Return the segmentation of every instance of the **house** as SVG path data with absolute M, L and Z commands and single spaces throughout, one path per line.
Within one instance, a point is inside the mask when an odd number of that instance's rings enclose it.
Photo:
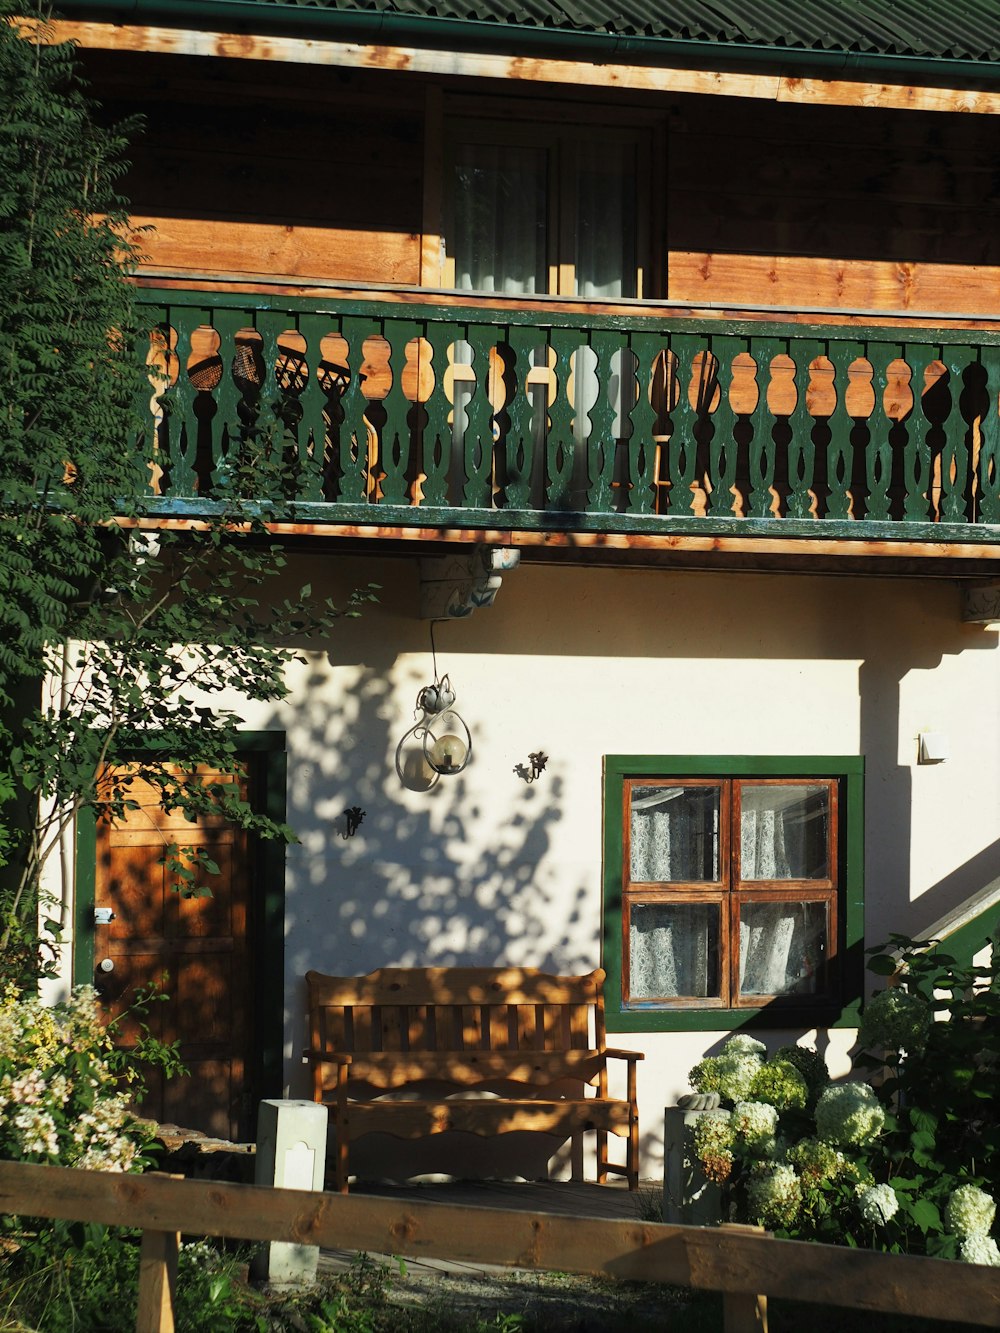
M 351 975 L 387 965 L 508 964 L 580 973 L 604 965 L 609 1030 L 645 1055 L 639 1089 L 645 1175 L 658 1171 L 663 1108 L 686 1089 L 689 1067 L 735 1028 L 819 1045 L 836 1074 L 848 1071 L 868 948 L 890 933 L 947 928 L 965 951 L 986 936 L 1000 879 L 1000 529 L 1000 49 L 975 0 L 954 0 L 933 15 L 914 4 L 749 6 L 699 0 L 670 5 L 335 3 L 331 0 L 63 0 L 57 34 L 75 39 L 95 94 L 113 117 L 141 109 L 148 122 L 125 187 L 138 224 L 153 224 L 136 280 L 150 331 L 148 362 L 168 375 L 148 408 L 161 463 L 149 480 L 148 514 L 164 521 L 197 521 L 254 430 L 280 430 L 285 472 L 266 512 L 299 574 L 336 599 L 368 581 L 380 584 L 379 604 L 306 653 L 282 708 L 244 707 L 249 783 L 302 837 L 284 858 L 206 829 L 223 877 L 213 899 L 153 911 L 140 832 L 127 827 L 79 849 L 74 973 L 85 981 L 106 955 L 126 980 L 168 967 L 196 1079 L 163 1090 L 160 1115 L 244 1135 L 260 1095 L 307 1095 L 302 975 L 310 968 Z M 408 1170 L 544 1171 L 563 1149 L 497 1142 L 405 1149 Z M 468 731 L 443 775 L 427 767 L 415 699 L 446 674 Z M 89 927 L 93 904 L 118 904 L 117 924 Z M 175 942 L 189 905 L 197 948 Z M 391 1174 L 384 1143 L 366 1169 Z

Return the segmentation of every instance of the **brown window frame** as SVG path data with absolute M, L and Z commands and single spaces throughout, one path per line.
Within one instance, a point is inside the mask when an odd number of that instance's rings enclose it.
M 622 810 L 622 891 L 621 895 L 622 997 L 623 1008 L 696 1009 L 740 1010 L 774 1005 L 795 1008 L 828 1006 L 838 1001 L 841 876 L 840 780 L 836 777 L 804 775 L 791 777 L 744 774 L 737 776 L 677 776 L 632 775 L 624 780 Z M 631 789 L 652 786 L 716 789 L 720 791 L 718 874 L 717 880 L 655 882 L 631 880 Z M 701 902 L 719 905 L 718 996 L 645 996 L 633 998 L 630 992 L 631 964 L 631 914 L 633 907 L 651 903 L 694 903 Z M 740 826 L 744 787 L 808 786 L 825 787 L 829 795 L 825 877 L 820 878 L 751 880 L 742 878 Z M 755 902 L 823 903 L 827 906 L 826 952 L 816 971 L 816 989 L 808 992 L 740 994 L 739 979 L 740 955 L 739 942 L 740 907 Z

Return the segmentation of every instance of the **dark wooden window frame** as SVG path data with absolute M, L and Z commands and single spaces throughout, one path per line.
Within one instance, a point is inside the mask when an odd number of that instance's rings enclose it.
M 590 139 L 595 151 L 628 149 L 636 154 L 636 211 L 634 297 L 607 298 L 614 305 L 637 299 L 654 299 L 664 286 L 653 237 L 662 233 L 662 207 L 656 165 L 665 159 L 663 116 L 638 110 L 599 109 L 535 100 L 514 101 L 453 95 L 444 100 L 432 133 L 440 137 L 440 147 L 425 166 L 437 178 L 425 204 L 424 234 L 437 235 L 440 248 L 440 270 L 422 281 L 451 291 L 454 287 L 454 256 L 448 256 L 446 237 L 450 229 L 449 181 L 454 152 L 458 144 L 495 142 L 544 147 L 553 155 L 547 178 L 551 225 L 547 237 L 547 289 L 522 298 L 528 302 L 559 295 L 585 300 L 572 294 L 576 267 L 574 217 L 570 201 L 572 191 L 571 147 L 580 150 Z
M 619 1031 L 726 1029 L 739 1026 L 851 1026 L 857 1022 L 862 994 L 864 931 L 863 862 L 863 759 L 857 756 L 606 756 L 604 792 L 604 966 L 607 972 L 606 1003 L 609 1029 Z M 729 915 L 721 935 L 736 938 L 741 904 L 781 900 L 828 904 L 830 953 L 822 969 L 817 994 L 738 998 L 738 949 L 722 950 L 719 998 L 675 998 L 630 1000 L 627 989 L 630 910 L 637 904 L 663 902 L 713 902 Z M 628 881 L 629 839 L 627 797 L 631 784 L 648 785 L 658 782 L 721 786 L 719 880 L 655 885 Z M 822 879 L 775 881 L 741 879 L 739 839 L 730 839 L 730 829 L 738 825 L 741 784 L 756 782 L 797 785 L 810 781 L 830 786 L 832 815 L 828 875 Z

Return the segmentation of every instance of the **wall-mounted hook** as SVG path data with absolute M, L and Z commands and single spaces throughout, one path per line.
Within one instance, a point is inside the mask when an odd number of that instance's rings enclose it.
M 520 763 L 515 766 L 513 771 L 524 781 L 529 784 L 537 780 L 545 768 L 549 758 L 542 750 L 528 754 L 528 764 Z
M 358 806 L 354 806 L 345 809 L 343 813 L 344 817 L 344 830 L 342 835 L 345 840 L 350 838 L 356 834 L 360 825 L 365 817 L 366 812 Z

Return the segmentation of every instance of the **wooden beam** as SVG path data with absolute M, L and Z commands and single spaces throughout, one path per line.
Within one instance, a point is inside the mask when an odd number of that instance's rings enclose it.
M 840 79 L 806 79 L 778 72 L 749 73 L 536 58 L 489 53 L 461 52 L 244 33 L 209 32 L 152 26 L 56 20 L 48 25 L 56 41 L 72 40 L 84 48 L 323 65 L 455 77 L 511 80 L 521 83 L 547 83 L 673 94 L 699 94 L 888 109 L 1000 114 L 1000 92 Z
M 275 1240 L 420 1258 L 440 1258 L 521 1268 L 604 1275 L 625 1280 L 652 1281 L 730 1292 L 747 1292 L 864 1310 L 890 1310 L 907 1315 L 1000 1328 L 1000 1274 L 990 1267 L 785 1240 L 730 1230 L 560 1216 L 538 1213 L 225 1184 L 0 1161 L 0 1212 L 52 1217 L 261 1241 Z
M 269 522 L 264 525 L 270 534 L 290 537 L 351 540 L 375 540 L 443 544 L 476 543 L 524 548 L 546 547 L 556 551 L 585 551 L 590 553 L 646 550 L 663 554 L 688 552 L 706 554 L 789 556 L 799 561 L 804 557 L 833 558 L 842 562 L 849 573 L 852 562 L 863 559 L 957 561 L 969 562 L 1000 561 L 1000 544 L 830 538 L 697 536 L 684 534 L 635 532 L 627 533 L 519 531 L 508 529 L 477 529 L 322 523 Z M 151 530 L 207 530 L 210 525 L 205 520 L 182 518 L 120 519 L 121 526 Z M 808 565 L 799 564 L 799 572 L 810 573 Z M 977 573 L 970 567 L 968 577 Z

